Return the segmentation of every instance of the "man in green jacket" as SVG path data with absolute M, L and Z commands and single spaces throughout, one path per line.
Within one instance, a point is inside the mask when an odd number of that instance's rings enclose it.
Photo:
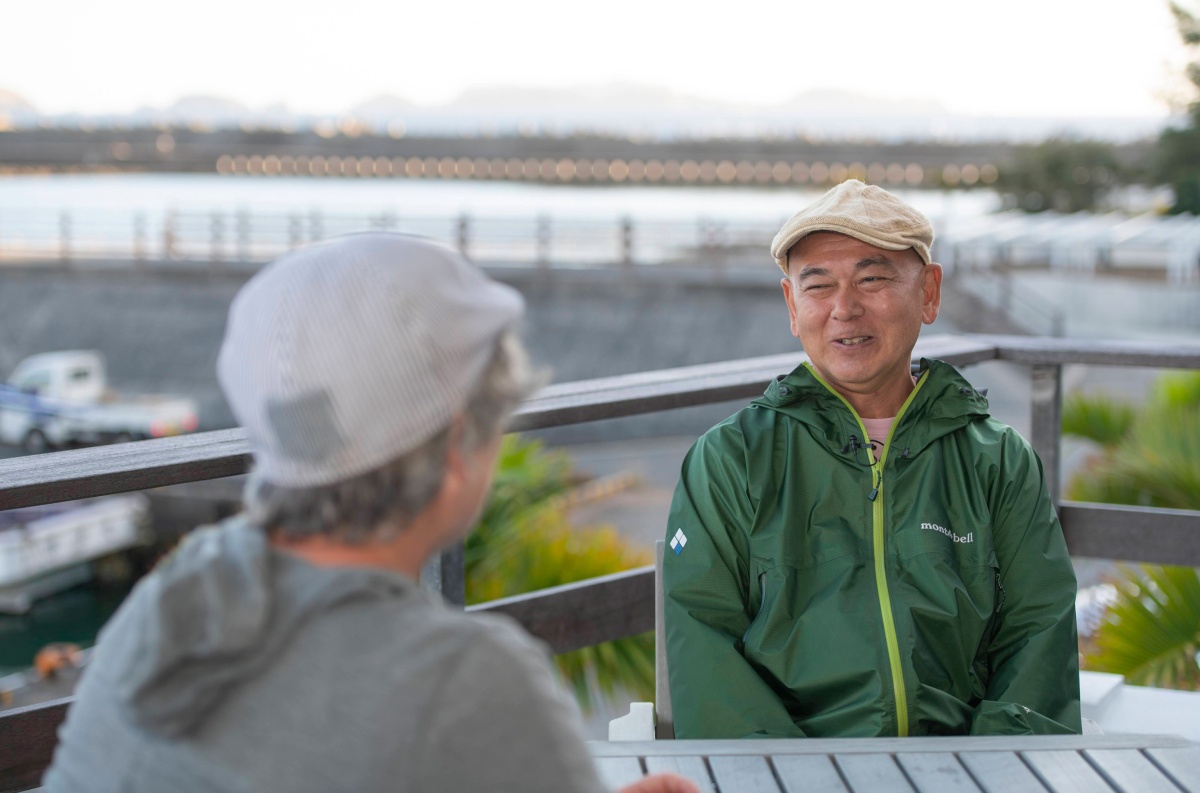
M 676 734 L 679 738 L 881 736 L 945 734 L 1046 734 L 1080 732 L 1074 574 L 1037 455 L 1015 430 L 989 417 L 987 400 L 945 362 L 923 360 L 914 374 L 910 358 L 922 324 L 934 322 L 940 305 L 941 267 L 929 259 L 933 233 L 925 216 L 880 188 L 848 180 L 790 219 L 772 242 L 793 330 L 809 360 L 770 385 L 765 395 L 700 437 L 685 460 L 669 518 L 664 574 L 667 646 Z

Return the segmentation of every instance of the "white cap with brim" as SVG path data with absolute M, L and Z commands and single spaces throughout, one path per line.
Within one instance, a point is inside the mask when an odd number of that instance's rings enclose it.
M 254 276 L 233 300 L 217 366 L 218 378 L 235 418 L 246 430 L 259 475 L 279 487 L 310 487 L 335 483 L 378 468 L 431 439 L 462 411 L 502 332 L 519 322 L 525 304 L 517 291 L 491 280 L 454 250 L 432 240 L 392 233 L 364 233 L 337 238 L 290 252 Z
M 828 191 L 820 199 L 791 217 L 774 237 L 771 246 L 771 254 L 784 274 L 788 273 L 787 258 L 789 250 L 806 235 L 816 232 L 826 231 L 844 234 L 884 250 L 913 249 L 925 264 L 931 263 L 931 248 L 934 238 L 931 224 L 923 214 L 886 190 L 857 180 L 847 180 Z

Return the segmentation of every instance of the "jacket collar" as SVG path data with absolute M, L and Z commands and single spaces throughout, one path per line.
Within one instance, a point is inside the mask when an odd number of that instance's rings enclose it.
M 907 448 L 910 456 L 917 454 L 935 440 L 989 414 L 987 398 L 971 386 L 953 366 L 941 361 L 922 358 L 916 373 L 920 380 L 919 390 L 893 430 L 893 445 Z M 809 366 L 802 364 L 787 375 L 776 378 L 753 406 L 769 409 L 806 424 L 835 453 L 841 454 L 852 434 L 861 439 L 862 431 L 857 416 L 839 396 L 817 378 Z

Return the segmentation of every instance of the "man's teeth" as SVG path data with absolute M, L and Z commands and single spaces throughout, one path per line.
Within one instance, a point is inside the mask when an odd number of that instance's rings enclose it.
M 846 345 L 855 345 L 860 344 L 866 341 L 870 337 L 864 336 L 859 336 L 861 337 L 856 337 L 840 339 L 839 342 Z

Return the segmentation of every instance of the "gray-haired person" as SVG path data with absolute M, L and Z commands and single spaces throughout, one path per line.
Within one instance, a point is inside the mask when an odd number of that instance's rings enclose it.
M 192 534 L 136 588 L 103 632 L 63 729 L 45 785 L 49 791 L 536 791 L 598 791 L 603 789 L 582 739 L 575 705 L 556 687 L 544 648 L 507 619 L 470 617 L 443 607 L 414 584 L 422 563 L 469 532 L 486 497 L 504 421 L 533 385 L 530 366 L 513 330 L 524 309 L 518 293 L 490 280 L 446 247 L 416 238 L 382 233 L 349 236 L 290 253 L 251 279 L 233 301 L 217 373 L 233 413 L 246 430 L 256 463 L 244 514 Z M 679 777 L 650 777 L 629 791 L 695 791 Z

